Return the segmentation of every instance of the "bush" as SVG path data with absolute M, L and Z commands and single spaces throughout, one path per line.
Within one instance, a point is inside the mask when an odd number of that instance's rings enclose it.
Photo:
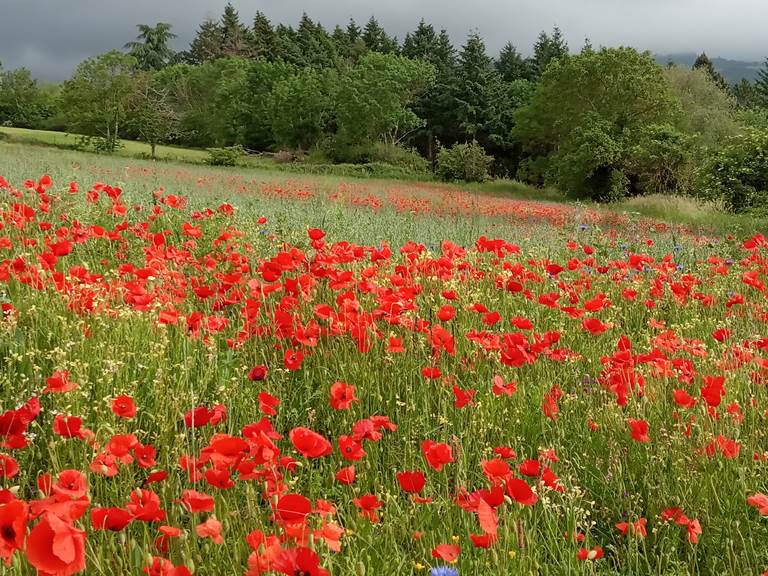
M 471 143 L 456 144 L 450 148 L 441 148 L 437 154 L 436 173 L 442 180 L 447 181 L 483 182 L 489 178 L 489 169 L 494 158 L 486 154 L 484 148 L 475 141 Z
M 209 148 L 208 151 L 209 155 L 208 164 L 215 166 L 238 166 L 246 154 L 242 146 L 238 145 L 221 148 Z
M 730 211 L 739 213 L 765 209 L 768 202 L 768 129 L 757 129 L 753 128 L 729 139 L 723 148 L 713 154 L 707 164 L 702 176 L 699 189 L 699 195 L 708 200 L 721 200 Z

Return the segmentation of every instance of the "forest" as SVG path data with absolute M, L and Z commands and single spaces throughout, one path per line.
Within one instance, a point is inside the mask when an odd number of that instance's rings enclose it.
M 559 28 L 542 32 L 527 57 L 512 41 L 492 56 L 478 32 L 470 32 L 461 46 L 455 46 L 447 33 L 422 20 L 401 40 L 387 33 L 373 16 L 363 27 L 352 20 L 329 31 L 305 13 L 297 25 L 274 24 L 260 11 L 249 21 L 228 4 L 219 20 L 204 20 L 188 48 L 178 53 L 170 48 L 175 37 L 172 23 L 139 24 L 136 39 L 80 63 L 70 79 L 58 85 L 38 82 L 30 69 L 0 70 L 0 126 L 58 130 L 80 135 L 80 146 L 110 154 L 125 137 L 155 145 L 168 144 L 211 149 L 212 163 L 231 164 L 245 153 L 268 153 L 280 162 L 376 164 L 396 166 L 413 179 L 433 176 L 446 180 L 480 181 L 490 177 L 510 177 L 535 186 L 549 186 L 573 197 L 609 201 L 645 194 L 687 195 L 713 201 L 734 212 L 760 212 L 768 199 L 768 159 L 762 154 L 768 144 L 768 62 L 756 81 L 729 85 L 703 52 L 691 69 L 657 64 L 651 54 L 627 47 L 594 47 L 588 39 L 577 50 L 569 46 Z

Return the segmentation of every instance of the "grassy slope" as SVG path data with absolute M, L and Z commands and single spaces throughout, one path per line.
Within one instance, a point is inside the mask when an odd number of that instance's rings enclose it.
M 735 233 L 768 228 L 768 219 L 748 216 L 728 214 L 716 206 L 702 204 L 692 199 L 657 195 L 649 197 L 631 199 L 611 206 L 610 210 L 634 217 L 641 216 L 668 222 L 716 230 L 725 233 Z M 554 188 L 538 189 L 512 180 L 498 180 L 481 184 L 466 184 L 447 187 L 496 196 L 552 202 L 575 203 Z M 45 146 L 70 149 L 76 145 L 77 135 L 59 132 L 16 128 L 0 127 L 0 135 L 5 134 L 7 143 L 34 146 Z M 195 164 L 204 164 L 209 156 L 205 150 L 161 145 L 157 147 L 157 159 L 165 161 Z M 290 166 L 273 164 L 271 160 L 258 158 L 250 160 L 248 166 L 237 169 L 238 173 L 260 178 L 285 178 L 292 173 Z M 117 152 L 117 156 L 145 159 L 149 156 L 150 146 L 142 142 L 123 140 L 123 147 Z M 328 183 L 353 182 L 372 182 L 367 178 L 361 179 L 355 176 L 311 175 L 305 168 L 294 177 Z M 577 205 L 587 208 L 595 208 L 594 203 L 577 201 Z M 15 148 L 9 153 L 16 155 L 24 153 L 23 149 Z

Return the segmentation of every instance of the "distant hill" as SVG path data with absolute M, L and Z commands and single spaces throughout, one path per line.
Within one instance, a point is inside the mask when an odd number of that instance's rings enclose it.
M 762 65 L 762 62 L 754 62 L 734 60 L 710 56 L 714 66 L 726 79 L 730 83 L 738 83 L 744 78 L 753 81 L 757 78 L 758 72 Z M 655 58 L 660 64 L 665 65 L 671 61 L 680 66 L 688 67 L 692 67 L 698 55 L 695 53 L 680 53 L 678 54 L 655 55 Z

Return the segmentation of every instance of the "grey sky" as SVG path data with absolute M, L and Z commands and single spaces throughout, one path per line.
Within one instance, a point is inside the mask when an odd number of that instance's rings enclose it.
M 263 11 L 272 21 L 295 25 L 303 11 L 329 28 L 353 17 L 362 25 L 373 13 L 388 31 L 402 38 L 422 17 L 449 32 L 457 45 L 461 44 L 469 30 L 475 29 L 484 37 L 492 54 L 510 39 L 524 53 L 528 53 L 539 31 L 559 24 L 572 48 L 579 48 L 587 35 L 595 45 L 629 45 L 659 53 L 696 52 L 704 50 L 710 55 L 736 59 L 761 60 L 768 55 L 768 37 L 765 33 L 765 24 L 768 20 L 768 2 L 763 0 L 379 0 L 232 0 L 244 21 L 250 23 L 257 9 Z M 25 65 L 38 77 L 51 80 L 67 78 L 79 61 L 87 57 L 122 45 L 134 37 L 136 23 L 171 22 L 178 37 L 175 48 L 186 49 L 198 25 L 206 16 L 219 17 L 227 0 L 0 0 L 0 60 L 6 69 Z

